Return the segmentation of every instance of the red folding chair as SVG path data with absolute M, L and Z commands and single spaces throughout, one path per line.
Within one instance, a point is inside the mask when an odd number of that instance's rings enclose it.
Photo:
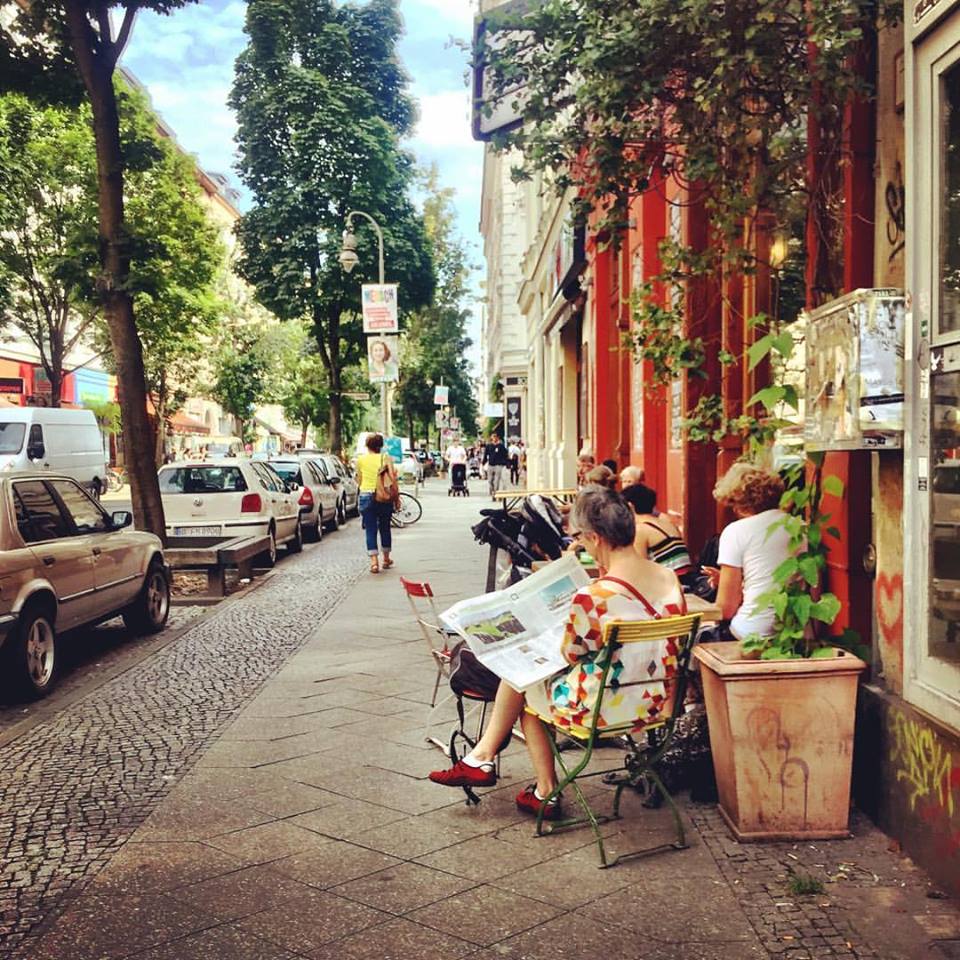
M 437 667 L 437 672 L 431 702 L 431 708 L 435 707 L 440 683 L 443 678 L 449 678 L 451 662 L 451 641 L 456 635 L 440 626 L 439 613 L 430 583 L 409 581 L 401 576 L 400 580 L 419 628 Z

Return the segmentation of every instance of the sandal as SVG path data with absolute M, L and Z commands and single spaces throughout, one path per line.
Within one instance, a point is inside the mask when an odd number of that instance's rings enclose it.
M 382 568 L 385 570 L 391 568 L 394 564 L 393 558 L 388 557 L 384 557 L 382 564 Z
M 377 557 L 372 557 L 370 561 L 370 565 L 369 572 L 372 574 L 379 574 L 380 569 Z

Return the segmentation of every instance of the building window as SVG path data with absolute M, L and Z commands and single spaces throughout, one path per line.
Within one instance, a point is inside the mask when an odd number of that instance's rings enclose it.
M 944 201 L 941 208 L 939 255 L 940 266 L 939 327 L 941 334 L 960 331 L 960 64 L 955 64 L 941 75 L 941 171 Z

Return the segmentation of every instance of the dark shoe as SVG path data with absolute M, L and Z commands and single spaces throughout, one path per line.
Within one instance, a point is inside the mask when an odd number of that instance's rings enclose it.
M 516 796 L 516 806 L 522 812 L 537 816 L 543 806 L 547 806 L 542 819 L 546 820 L 559 820 L 563 818 L 559 798 L 555 798 L 548 803 L 537 798 L 535 792 L 535 785 L 531 785 Z
M 434 771 L 429 774 L 429 778 L 432 782 L 451 787 L 493 787 L 497 781 L 496 773 L 492 763 L 488 767 L 474 767 L 466 764 L 461 760 L 448 770 Z

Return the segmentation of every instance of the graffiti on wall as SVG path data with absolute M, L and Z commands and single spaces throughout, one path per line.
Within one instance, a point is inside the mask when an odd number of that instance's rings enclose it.
M 906 198 L 902 168 L 899 159 L 895 165 L 895 175 L 885 186 L 884 197 L 887 215 L 886 230 L 887 241 L 891 249 L 887 261 L 891 262 L 905 249 L 906 216 Z
M 954 854 L 960 853 L 960 824 L 953 819 L 960 808 L 960 762 L 946 742 L 930 726 L 899 711 L 892 714 L 890 759 L 895 769 L 897 782 L 905 786 L 910 810 L 935 828 L 939 825 L 948 831 L 950 851 Z

